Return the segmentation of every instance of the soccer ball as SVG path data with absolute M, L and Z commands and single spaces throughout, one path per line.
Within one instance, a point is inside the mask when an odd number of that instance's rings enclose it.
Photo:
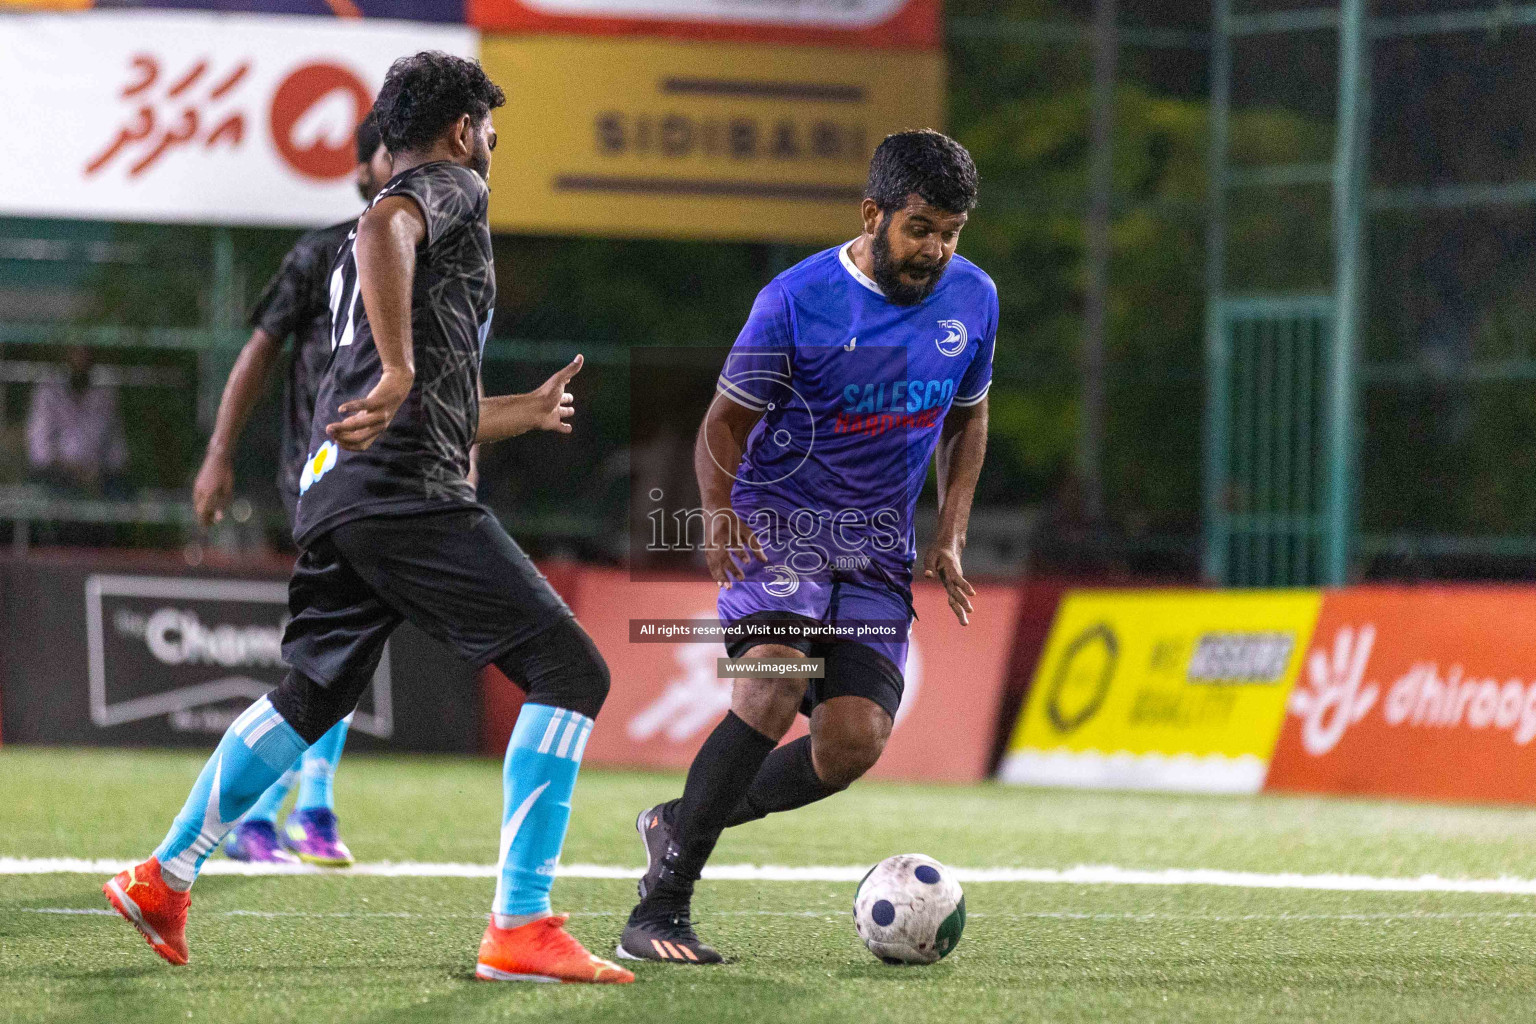
M 873 867 L 861 881 L 854 899 L 854 921 L 860 938 L 875 956 L 890 965 L 932 964 L 950 953 L 960 941 L 966 918 L 964 895 L 952 872 L 937 861 L 920 853 L 889 857 Z

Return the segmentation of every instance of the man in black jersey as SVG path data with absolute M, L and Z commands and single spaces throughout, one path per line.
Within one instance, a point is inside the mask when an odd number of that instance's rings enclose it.
M 537 429 L 569 431 L 572 408 L 564 387 L 581 367 L 580 356 L 533 393 L 481 399 L 479 365 L 495 295 L 486 180 L 496 139 L 489 112 L 506 100 L 476 62 L 427 51 L 394 63 L 374 107 L 395 171 L 338 254 L 331 276 L 333 355 L 318 396 L 310 447 L 302 474 L 294 537 L 303 550 L 290 585 L 290 621 L 282 644 L 289 675 L 233 723 L 202 772 L 155 855 L 105 883 L 107 899 L 170 963 L 186 964 L 187 892 L 208 852 L 294 758 L 353 709 L 392 630 L 406 618 L 477 665 L 494 663 L 528 690 L 505 757 L 499 881 L 475 972 L 481 979 L 626 983 L 633 974 L 586 951 L 550 912 L 549 894 L 569 818 L 577 769 L 609 686 L 608 669 L 585 630 L 488 510 L 477 504 L 467 478 L 470 447 Z
M 359 221 L 355 218 L 302 234 L 284 259 L 250 313 L 251 336 L 239 354 L 226 384 L 207 451 L 194 485 L 194 505 L 204 527 L 222 519 L 234 485 L 233 453 L 250 414 L 265 391 L 273 367 L 288 337 L 293 337 L 292 360 L 285 383 L 278 490 L 291 522 L 299 497 L 299 480 L 308 445 L 315 399 L 331 355 L 329 283 L 331 267 L 338 252 Z M 375 116 L 370 112 L 356 128 L 356 185 L 364 204 L 370 203 L 391 176 L 391 156 L 382 141 Z
M 307 452 L 315 400 L 331 354 L 329 280 L 332 261 L 357 224 L 357 218 L 303 234 L 286 256 L 251 313 L 252 334 L 240 353 L 224 390 L 204 460 L 194 485 L 194 503 L 199 520 L 205 527 L 222 518 L 234 485 L 233 452 L 252 410 L 264 392 L 272 369 L 287 338 L 293 337 L 292 357 L 286 381 L 277 484 L 291 527 L 299 496 L 299 481 Z M 233 859 L 250 862 L 308 862 L 332 867 L 352 864 L 352 854 L 339 836 L 332 785 L 350 721 L 350 714 L 307 750 L 298 762 L 267 790 L 226 839 L 225 852 Z M 356 129 L 356 183 L 364 203 L 370 203 L 391 175 L 391 158 L 382 141 L 375 117 L 370 112 Z M 300 791 L 281 837 L 275 819 L 297 778 Z

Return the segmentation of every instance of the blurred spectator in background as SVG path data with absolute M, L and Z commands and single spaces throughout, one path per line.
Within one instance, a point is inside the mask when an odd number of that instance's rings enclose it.
M 35 386 L 27 424 L 29 470 L 34 479 L 71 491 L 93 496 L 125 490 L 124 473 L 129 455 L 115 388 L 92 383 L 93 356 L 90 349 L 76 345 L 65 352 L 65 374 Z
M 1088 503 L 1087 490 L 1081 477 L 1074 472 L 1063 478 L 1041 510 L 1041 515 L 1035 523 L 1031 545 L 1031 566 L 1034 571 L 1055 575 L 1077 576 L 1087 579 L 1103 579 L 1122 576 L 1127 570 L 1113 541 L 1113 535 L 1102 516 L 1095 516 Z

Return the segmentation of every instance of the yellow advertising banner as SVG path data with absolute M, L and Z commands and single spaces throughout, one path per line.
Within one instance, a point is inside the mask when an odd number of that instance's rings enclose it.
M 887 133 L 908 128 L 941 127 L 945 65 L 940 53 L 647 39 L 552 36 L 486 37 L 482 43 L 481 63 L 508 95 L 508 104 L 495 114 L 499 143 L 491 178 L 490 219 L 496 231 L 738 240 L 830 244 L 853 236 L 861 229 L 857 209 L 872 150 Z
M 1260 789 L 1283 722 L 1288 697 L 1298 675 L 1321 609 L 1320 591 L 1088 591 L 1069 594 L 1059 610 L 1000 772 L 1005 781 L 1025 784 L 1218 792 L 1255 792 Z

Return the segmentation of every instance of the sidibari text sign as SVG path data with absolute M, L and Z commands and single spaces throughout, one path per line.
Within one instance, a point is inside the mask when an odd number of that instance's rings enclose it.
M 491 175 L 490 215 L 494 229 L 522 232 L 729 239 L 831 244 L 861 231 L 858 208 L 872 150 L 887 133 L 909 128 L 942 126 L 944 60 L 938 52 L 903 53 L 720 42 L 550 36 L 485 38 L 481 57 L 486 69 L 508 92 L 510 103 L 496 114 L 501 141 Z

